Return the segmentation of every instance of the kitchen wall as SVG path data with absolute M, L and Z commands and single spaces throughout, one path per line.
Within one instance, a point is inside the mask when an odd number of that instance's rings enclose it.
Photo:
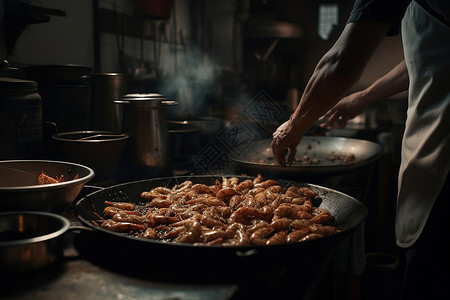
M 344 24 L 353 4 L 352 0 L 345 0 L 336 1 L 339 8 L 338 24 L 334 27 L 328 40 L 321 39 L 317 33 L 319 5 L 333 3 L 333 1 L 295 1 L 291 0 L 271 1 L 242 1 L 228 0 L 216 1 L 174 0 L 172 18 L 167 20 L 142 20 L 142 36 L 121 35 L 119 29 L 115 32 L 100 31 L 99 40 L 99 61 L 95 61 L 95 46 L 93 1 L 83 0 L 27 0 L 32 5 L 59 9 L 68 12 L 66 17 L 51 16 L 50 22 L 27 25 L 17 40 L 13 54 L 6 57 L 13 63 L 26 65 L 33 64 L 78 64 L 98 67 L 97 71 L 104 72 L 130 71 L 135 76 L 149 79 L 159 76 L 174 76 L 185 69 L 186 63 L 190 67 L 197 66 L 196 75 L 201 72 L 211 78 L 224 71 L 242 72 L 242 39 L 241 26 L 246 17 L 245 7 L 259 2 L 275 3 L 280 8 L 280 17 L 284 20 L 298 24 L 303 29 L 304 35 L 302 39 L 305 49 L 302 60 L 301 80 L 298 85 L 300 90 L 305 85 L 317 62 L 336 39 Z M 367 86 L 387 71 L 402 59 L 401 37 L 387 37 L 370 62 L 356 89 Z M 113 0 L 98 0 L 98 8 L 132 16 L 136 15 L 136 1 Z M 5 51 L 3 46 L 0 53 L 5 57 Z
M 6 58 L 12 63 L 19 64 L 77 64 L 93 66 L 94 62 L 93 41 L 93 19 L 92 2 L 84 0 L 34 0 L 25 2 L 33 5 L 38 6 L 63 10 L 68 14 L 64 17 L 60 16 L 51 16 L 49 22 L 33 24 L 26 26 L 16 42 L 13 54 Z

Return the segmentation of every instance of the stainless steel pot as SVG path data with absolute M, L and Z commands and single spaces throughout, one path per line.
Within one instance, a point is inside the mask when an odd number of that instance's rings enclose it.
M 123 122 L 123 132 L 130 134 L 129 148 L 126 152 L 126 156 L 129 160 L 127 167 L 132 169 L 133 173 L 137 174 L 137 177 L 145 177 L 166 174 L 168 170 L 169 158 L 169 141 L 166 114 L 164 108 L 169 105 L 176 105 L 177 102 L 169 100 L 164 96 L 156 93 L 148 94 L 129 94 L 122 97 L 121 100 L 114 102 L 123 105 L 123 111 L 124 115 Z
M 115 73 L 95 73 L 86 77 L 89 81 L 92 89 L 91 98 L 90 123 L 90 128 L 94 130 L 110 131 L 115 132 L 121 132 L 122 128 L 120 122 L 123 113 L 120 105 L 114 103 L 115 100 L 120 100 L 127 90 L 128 76 L 127 74 Z
M 78 131 L 74 132 L 57 133 L 51 137 L 55 144 L 55 155 L 60 159 L 77 163 L 91 167 L 95 171 L 95 176 L 90 184 L 105 185 L 113 183 L 119 170 L 119 165 L 123 157 L 124 150 L 129 138 L 129 134 L 122 134 L 106 131 Z
M 66 218 L 52 213 L 24 211 L 22 212 L 16 212 L 0 213 L 0 267 L 2 271 L 0 277 L 6 277 L 36 270 L 50 265 L 57 262 L 63 257 L 64 243 L 63 235 L 69 228 L 70 223 Z

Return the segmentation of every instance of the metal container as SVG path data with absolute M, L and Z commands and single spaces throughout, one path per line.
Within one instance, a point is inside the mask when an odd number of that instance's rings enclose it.
M 61 213 L 72 204 L 81 191 L 84 185 L 94 177 L 94 170 L 85 166 L 73 163 L 59 161 L 39 160 L 10 160 L 8 161 L 0 161 L 0 211 L 4 212 L 9 211 L 43 211 L 57 213 Z M 52 178 L 64 176 L 65 181 L 59 183 L 38 185 L 38 177 L 43 171 Z M 79 178 L 74 179 L 77 174 Z
M 148 94 L 129 94 L 122 97 L 121 100 L 114 102 L 123 105 L 124 114 L 123 119 L 123 132 L 130 134 L 130 139 L 126 156 L 129 161 L 125 164 L 130 171 L 138 177 L 146 177 L 167 174 L 169 167 L 169 141 L 167 124 L 165 106 L 178 104 L 174 101 L 169 100 L 164 96 L 153 92 Z
M 70 222 L 65 218 L 51 213 L 24 211 L 22 212 L 16 212 L 0 213 L 0 267 L 2 271 L 0 277 L 8 277 L 12 275 L 18 275 L 40 269 L 48 266 L 61 260 L 63 256 L 64 244 L 63 234 L 69 229 Z
M 94 170 L 95 176 L 90 183 L 98 185 L 107 185 L 114 182 L 119 172 L 119 165 L 123 157 L 123 153 L 126 144 L 129 138 L 129 134 L 122 134 L 105 131 L 77 131 L 73 132 L 58 133 L 52 136 L 52 139 L 55 143 L 55 154 L 61 159 L 65 161 L 70 161 L 88 166 Z
M 128 74 L 112 73 L 95 73 L 89 76 L 90 83 L 92 88 L 91 97 L 90 125 L 90 129 L 95 130 L 118 132 L 122 130 L 120 121 L 123 113 L 120 105 L 113 102 L 119 100 L 127 91 Z
M 37 86 L 36 82 L 25 80 L 10 78 L 0 78 L 0 104 L 2 108 L 0 111 L 0 159 L 40 159 L 42 155 L 42 102 L 41 98 L 37 92 Z

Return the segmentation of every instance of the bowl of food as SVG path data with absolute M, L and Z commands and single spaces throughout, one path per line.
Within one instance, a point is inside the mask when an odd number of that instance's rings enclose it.
M 0 197 L 0 212 L 13 211 L 40 211 L 60 213 L 72 204 L 86 183 L 90 181 L 94 176 L 94 171 L 90 168 L 79 164 L 61 161 L 41 160 L 6 160 L 0 162 Z

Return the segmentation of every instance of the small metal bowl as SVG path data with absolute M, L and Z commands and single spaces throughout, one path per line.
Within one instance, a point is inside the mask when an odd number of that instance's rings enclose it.
M 64 248 L 64 240 L 63 235 L 68 231 L 70 223 L 66 218 L 56 214 L 44 212 L 23 211 L 21 212 L 14 212 L 0 213 L 0 268 L 2 272 L 1 276 L 5 276 L 29 272 L 49 266 L 61 260 L 63 256 Z

